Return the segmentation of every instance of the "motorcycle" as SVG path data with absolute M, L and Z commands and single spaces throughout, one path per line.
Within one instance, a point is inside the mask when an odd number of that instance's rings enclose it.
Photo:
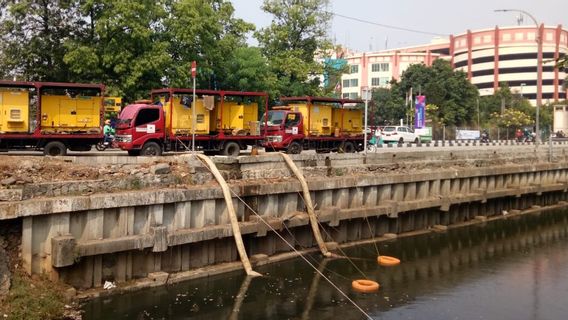
M 481 134 L 480 141 L 482 143 L 489 143 L 490 141 L 489 142 L 489 137 L 488 133 L 484 132 Z
M 114 149 L 118 148 L 118 146 L 113 138 L 109 141 L 105 141 L 103 140 L 98 142 L 95 146 L 96 150 L 100 151 L 104 151 L 107 149 Z

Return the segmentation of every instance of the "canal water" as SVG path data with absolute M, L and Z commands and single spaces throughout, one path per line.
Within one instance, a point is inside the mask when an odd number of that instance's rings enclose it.
M 352 259 L 322 259 L 317 254 L 308 257 L 314 264 L 370 316 L 374 319 L 568 319 L 568 211 L 528 215 L 450 230 L 444 233 L 431 233 L 384 242 L 350 248 L 343 251 Z M 296 259 L 257 268 L 265 277 L 248 279 L 239 272 L 158 288 L 93 300 L 84 305 L 84 319 L 337 319 L 343 320 L 367 318 L 302 259 Z M 379 282 L 381 287 L 377 293 L 365 294 L 354 292 L 351 288 L 351 280 L 366 278 Z M 376 264 L 377 248 L 381 254 L 399 257 L 403 263 L 395 267 L 381 267 Z

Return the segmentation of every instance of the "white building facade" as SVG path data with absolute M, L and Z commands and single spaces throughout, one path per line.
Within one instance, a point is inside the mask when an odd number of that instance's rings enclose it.
M 346 98 L 359 98 L 364 88 L 387 87 L 390 80 L 399 80 L 401 75 L 411 64 L 420 63 L 430 66 L 435 59 L 448 59 L 456 70 L 464 71 L 472 83 L 477 86 L 482 96 L 491 95 L 498 89 L 501 83 L 507 83 L 512 90 L 518 92 L 535 104 L 537 97 L 537 84 L 542 87 L 542 103 L 557 101 L 566 99 L 568 90 L 562 88 L 567 74 L 565 70 L 560 70 L 554 67 L 555 61 L 568 53 L 568 31 L 560 26 L 553 27 L 541 25 L 540 28 L 523 26 L 477 30 L 439 40 L 427 45 L 395 49 L 386 51 L 354 54 L 346 57 L 351 72 L 342 76 L 342 96 Z M 540 49 L 542 53 L 542 68 L 537 68 L 537 55 Z M 537 83 L 538 70 L 541 74 L 541 83 Z M 542 40 L 539 49 L 537 37 Z

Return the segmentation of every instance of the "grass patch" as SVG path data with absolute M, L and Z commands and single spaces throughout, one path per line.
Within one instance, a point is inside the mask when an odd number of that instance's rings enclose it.
M 21 319 L 32 320 L 55 319 L 63 319 L 65 311 L 65 300 L 62 288 L 58 285 L 51 282 L 44 278 L 40 277 L 36 280 L 16 272 L 12 279 L 12 286 L 9 293 L 0 304 L 0 317 L 7 315 L 7 319 Z

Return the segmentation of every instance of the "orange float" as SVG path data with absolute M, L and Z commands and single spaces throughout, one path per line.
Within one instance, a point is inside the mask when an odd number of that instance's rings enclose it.
M 400 260 L 396 258 L 382 255 L 377 257 L 377 261 L 379 265 L 384 266 L 394 266 L 400 264 Z
M 359 292 L 366 293 L 370 293 L 378 291 L 380 285 L 376 282 L 371 280 L 355 280 L 352 282 L 352 286 L 354 290 Z

